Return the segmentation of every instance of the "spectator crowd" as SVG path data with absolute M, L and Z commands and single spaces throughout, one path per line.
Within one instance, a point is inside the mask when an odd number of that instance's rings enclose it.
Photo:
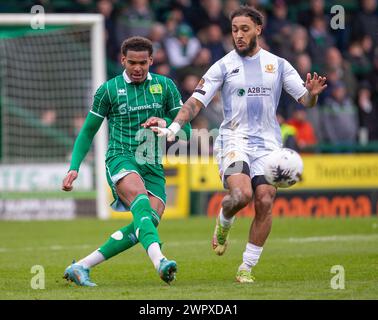
M 296 68 L 304 80 L 308 72 L 314 72 L 327 77 L 328 86 L 315 108 L 305 109 L 283 92 L 277 112 L 278 120 L 282 127 L 283 136 L 285 144 L 300 151 L 319 151 L 318 145 L 331 145 L 334 151 L 341 146 L 363 145 L 374 141 L 378 142 L 378 19 L 377 0 L 341 0 L 337 1 L 315 0 L 250 0 L 242 2 L 238 0 L 79 0 L 41 0 L 37 1 L 17 1 L 18 10 L 23 5 L 41 4 L 47 12 L 65 13 L 70 12 L 96 12 L 105 15 L 106 27 L 108 74 L 109 78 L 121 72 L 119 49 L 122 42 L 125 38 L 138 35 L 148 37 L 154 44 L 154 63 L 150 71 L 171 77 L 175 80 L 185 101 L 191 94 L 201 77 L 213 63 L 233 49 L 229 14 L 241 4 L 252 5 L 261 11 L 265 18 L 263 33 L 260 39 L 260 46 L 287 60 Z M 193 128 L 218 128 L 223 118 L 220 96 L 216 96 L 208 107 L 192 122 Z M 332 20 L 337 18 L 330 10 L 335 5 L 341 5 L 345 11 L 344 28 L 332 28 Z M 10 3 L 0 5 L 0 11 L 12 11 Z

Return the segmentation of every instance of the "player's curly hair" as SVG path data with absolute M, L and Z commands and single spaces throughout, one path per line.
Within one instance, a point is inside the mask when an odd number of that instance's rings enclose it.
M 127 55 L 127 51 L 129 50 L 141 52 L 139 51 L 148 51 L 150 57 L 153 53 L 153 47 L 152 43 L 149 39 L 142 37 L 136 36 L 127 39 L 122 43 L 121 50 L 121 54 L 125 56 Z
M 252 21 L 258 25 L 263 25 L 264 19 L 262 13 L 253 7 L 245 5 L 241 6 L 237 9 L 232 12 L 231 11 L 230 18 L 231 22 L 235 17 L 243 16 L 248 17 L 250 17 Z

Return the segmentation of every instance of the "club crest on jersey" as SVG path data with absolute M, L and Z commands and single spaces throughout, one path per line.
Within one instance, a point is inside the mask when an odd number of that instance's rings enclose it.
M 155 85 L 151 85 L 149 88 L 151 94 L 162 94 L 162 86 L 159 84 L 154 84 Z
M 277 70 L 275 70 L 275 66 L 272 64 L 268 64 L 266 65 L 265 66 L 265 72 L 272 73 L 273 73 Z

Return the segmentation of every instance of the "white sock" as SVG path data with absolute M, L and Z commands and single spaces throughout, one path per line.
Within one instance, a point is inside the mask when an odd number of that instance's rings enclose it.
M 154 243 L 153 243 L 149 246 L 147 251 L 148 255 L 153 263 L 156 270 L 157 270 L 160 264 L 160 260 L 166 257 L 161 253 L 160 245 L 156 242 Z
M 88 269 L 93 267 L 104 261 L 105 261 L 105 257 L 102 255 L 100 251 L 97 250 L 92 253 L 88 255 L 88 256 L 82 259 L 78 262 L 76 264 L 83 266 L 83 267 Z
M 263 250 L 263 247 L 260 247 L 255 245 L 251 243 L 247 243 L 246 248 L 246 249 L 243 254 L 243 263 L 239 266 L 239 270 L 244 270 L 251 271 L 251 268 L 257 264 L 261 254 Z
M 223 214 L 223 209 L 222 207 L 219 214 L 220 224 L 224 227 L 230 227 L 233 223 L 235 219 L 235 217 L 234 215 L 231 219 L 227 219 Z

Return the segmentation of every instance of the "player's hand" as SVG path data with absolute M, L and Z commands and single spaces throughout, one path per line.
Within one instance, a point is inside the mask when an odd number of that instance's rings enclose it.
M 167 141 L 171 142 L 175 141 L 175 135 L 173 131 L 171 129 L 167 128 L 163 128 L 155 126 L 151 126 L 150 128 L 153 132 L 157 133 L 157 136 L 160 137 L 166 136 L 167 137 Z
M 305 86 L 308 91 L 312 96 L 316 96 L 320 94 L 327 86 L 325 83 L 326 81 L 326 77 L 320 77 L 315 71 L 312 78 L 310 73 L 307 73 L 307 76 Z
M 63 181 L 62 186 L 62 190 L 65 191 L 70 191 L 74 188 L 73 187 L 72 183 L 73 185 L 74 180 L 76 180 L 78 176 L 78 172 L 75 170 L 70 170 L 67 174 Z
M 147 121 L 141 124 L 144 128 L 149 128 L 153 126 L 156 126 L 162 128 L 166 128 L 167 124 L 165 120 L 161 118 L 157 117 L 150 117 Z

